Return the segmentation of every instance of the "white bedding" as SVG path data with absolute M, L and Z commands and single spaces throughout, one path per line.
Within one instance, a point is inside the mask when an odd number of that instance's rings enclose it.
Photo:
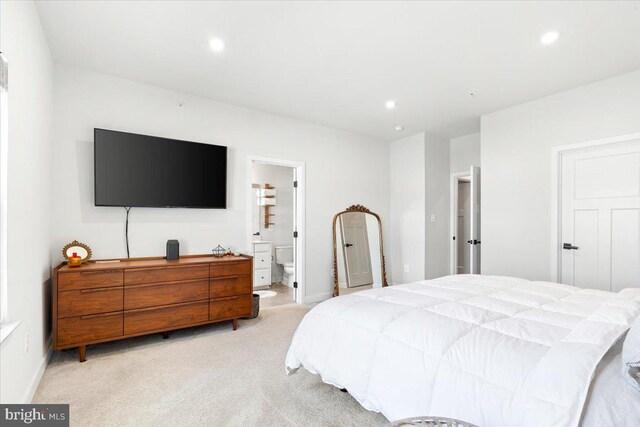
M 621 355 L 622 349 L 622 340 L 619 340 L 602 359 L 595 373 L 585 405 L 580 426 L 585 427 L 601 427 L 605 426 L 626 427 L 640 427 L 640 394 L 626 383 L 621 373 L 622 359 Z
M 422 415 L 433 415 L 457 418 L 482 426 L 574 426 L 578 425 L 591 380 L 599 361 L 640 312 L 640 289 L 626 289 L 617 294 L 562 285 L 507 277 L 459 275 L 379 289 L 374 289 L 332 299 L 319 304 L 306 315 L 296 331 L 286 359 L 286 368 L 290 372 L 302 366 L 311 372 L 320 374 L 323 381 L 344 388 L 367 409 L 381 412 L 390 420 Z

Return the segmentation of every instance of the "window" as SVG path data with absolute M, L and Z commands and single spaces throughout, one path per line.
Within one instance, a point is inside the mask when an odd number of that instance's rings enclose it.
M 8 138 L 8 64 L 4 55 L 0 51 L 0 322 L 7 321 L 7 164 L 7 156 L 8 150 L 7 146 Z

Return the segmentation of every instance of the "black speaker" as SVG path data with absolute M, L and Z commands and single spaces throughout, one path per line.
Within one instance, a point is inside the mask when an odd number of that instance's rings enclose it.
M 169 260 L 175 260 L 179 259 L 179 244 L 178 240 L 172 239 L 173 240 L 168 240 L 166 246 L 166 259 Z

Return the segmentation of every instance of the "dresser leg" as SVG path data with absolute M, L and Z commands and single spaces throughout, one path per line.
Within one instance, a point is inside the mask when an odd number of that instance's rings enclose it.
M 81 362 L 81 363 L 86 361 L 86 346 L 84 345 L 80 346 L 79 347 L 79 362 Z
M 232 322 L 233 329 L 234 331 L 237 330 L 238 326 L 238 319 L 233 319 Z

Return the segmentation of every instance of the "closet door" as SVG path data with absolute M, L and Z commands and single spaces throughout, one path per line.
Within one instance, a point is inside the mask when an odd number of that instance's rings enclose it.
M 561 169 L 561 193 L 560 197 L 561 215 L 561 281 L 566 284 L 609 291 L 619 291 L 625 287 L 640 287 L 640 140 L 572 151 L 562 154 Z
M 480 168 L 476 166 L 472 166 L 470 171 L 471 179 L 470 216 L 470 239 L 468 242 L 470 250 L 470 256 L 471 274 L 480 274 L 481 256 L 481 213 L 480 174 Z

